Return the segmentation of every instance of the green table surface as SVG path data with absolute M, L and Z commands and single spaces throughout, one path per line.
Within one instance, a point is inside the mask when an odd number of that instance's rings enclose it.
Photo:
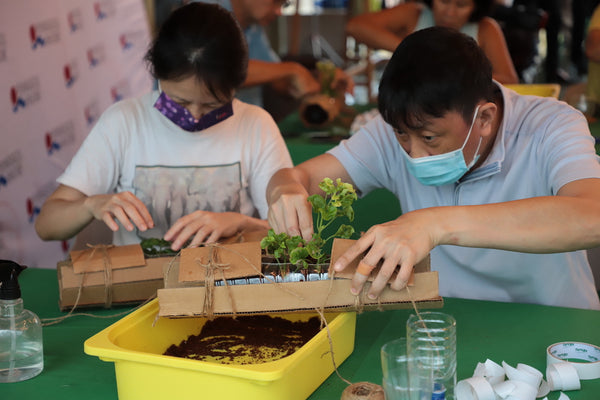
M 477 363 L 490 359 L 498 363 L 505 361 L 513 366 L 523 362 L 540 370 L 545 376 L 547 346 L 560 341 L 578 341 L 600 345 L 600 311 L 581 310 L 512 303 L 504 303 L 446 298 L 440 311 L 453 315 L 457 321 L 457 356 L 459 380 L 470 377 Z M 102 319 L 76 315 L 57 324 L 43 327 L 45 368 L 40 375 L 27 381 L 0 385 L 0 399 L 23 400 L 43 399 L 78 400 L 117 400 L 114 364 L 83 353 L 83 342 L 122 317 L 114 317 Z M 412 310 L 364 312 L 358 315 L 354 351 L 339 367 L 339 373 L 350 382 L 367 381 L 381 383 L 380 348 L 385 342 L 405 335 L 405 323 Z M 21 273 L 21 283 L 25 307 L 44 319 L 64 315 L 58 308 L 58 288 L 56 271 L 30 268 Z M 309 399 L 339 399 L 346 384 L 333 372 Z M 572 400 L 600 399 L 600 379 L 582 381 L 582 390 L 566 392 Z M 90 310 L 93 315 L 105 316 L 129 309 L 120 307 L 109 310 Z M 558 392 L 552 392 L 548 397 L 552 400 L 558 399 Z

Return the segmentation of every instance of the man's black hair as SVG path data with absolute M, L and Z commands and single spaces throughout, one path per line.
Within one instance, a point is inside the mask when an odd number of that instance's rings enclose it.
M 461 113 L 465 121 L 470 120 L 477 103 L 481 100 L 492 101 L 494 89 L 491 64 L 478 44 L 470 37 L 452 29 L 439 27 L 434 27 L 418 31 L 406 37 L 397 48 L 386 67 L 380 82 L 378 104 L 379 110 L 384 120 L 395 128 L 404 127 L 411 129 L 420 128 L 425 120 L 432 117 L 437 118 L 443 117 L 448 111 L 456 111 Z

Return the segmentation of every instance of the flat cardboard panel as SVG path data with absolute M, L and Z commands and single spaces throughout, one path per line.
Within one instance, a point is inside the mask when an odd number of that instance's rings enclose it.
M 231 315 L 235 313 L 248 313 L 291 312 L 321 308 L 336 310 L 405 308 L 412 307 L 411 301 L 425 303 L 430 307 L 441 306 L 442 300 L 439 295 L 438 274 L 430 271 L 429 256 L 415 267 L 409 288 L 401 291 L 394 291 L 388 286 L 377 300 L 369 300 L 366 296 L 370 283 L 378 270 L 373 271 L 359 299 L 350 292 L 351 279 L 362 255 L 351 262 L 343 272 L 335 274 L 335 279 L 320 281 L 213 286 L 208 291 L 203 282 L 186 282 L 178 277 L 183 271 L 177 268 L 172 268 L 165 275 L 165 285 L 158 292 L 160 316 L 175 317 L 218 315 Z M 332 264 L 350 246 L 356 241 L 335 238 L 332 253 Z M 246 273 L 232 273 L 240 270 L 237 264 L 227 279 L 257 276 L 256 270 L 251 269 Z M 260 247 L 253 250 L 260 256 Z M 204 308 L 212 306 L 212 311 Z
M 393 291 L 388 286 L 377 300 L 370 300 L 365 296 L 371 283 L 367 283 L 359 298 L 351 294 L 350 289 L 351 281 L 347 279 L 340 279 L 320 281 L 280 283 L 220 286 L 211 288 L 214 294 L 213 315 L 230 315 L 234 313 L 257 313 L 301 311 L 323 308 L 329 310 L 408 308 L 412 307 L 412 302 L 426 302 L 430 307 L 441 306 L 442 299 L 438 292 L 438 272 L 424 272 L 415 274 L 415 286 L 401 291 Z M 209 313 L 204 308 L 204 301 L 207 291 L 205 287 L 187 287 L 158 289 L 159 315 L 163 317 L 179 317 L 204 316 Z
M 210 245 L 202 247 L 183 249 L 180 254 L 179 277 L 179 282 L 204 282 L 206 278 L 206 273 L 212 259 L 213 265 L 218 265 L 215 272 L 215 279 L 229 279 L 238 277 L 255 276 L 260 274 L 261 266 L 261 250 L 259 242 L 248 242 L 246 243 L 238 243 L 223 245 Z
M 145 264 L 144 255 L 141 247 L 138 243 L 133 245 L 119 246 L 110 246 L 103 248 L 99 247 L 82 250 L 71 251 L 70 255 L 75 273 L 103 271 L 108 267 L 106 258 L 106 254 L 108 255 L 112 269 L 116 269 L 137 266 L 141 266 Z

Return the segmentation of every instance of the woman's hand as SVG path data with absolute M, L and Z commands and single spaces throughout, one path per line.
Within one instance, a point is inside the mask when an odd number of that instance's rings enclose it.
M 185 243 L 191 238 L 192 239 L 188 247 L 196 247 L 203 243 L 213 243 L 223 237 L 228 237 L 232 236 L 243 229 L 252 219 L 258 223 L 262 222 L 265 228 L 267 223 L 236 212 L 223 212 L 219 213 L 199 210 L 178 219 L 166 233 L 164 239 L 172 242 L 171 248 L 176 251 L 182 248 Z
M 150 214 L 144 203 L 131 192 L 119 192 L 121 193 L 89 196 L 84 201 L 84 206 L 92 214 L 95 219 L 102 220 L 112 231 L 116 231 L 120 228 L 116 221 L 118 221 L 126 230 L 131 231 L 137 227 L 141 232 L 154 227 L 154 223 Z

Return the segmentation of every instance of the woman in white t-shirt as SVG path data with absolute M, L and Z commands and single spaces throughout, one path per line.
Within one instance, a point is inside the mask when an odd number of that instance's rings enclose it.
M 159 90 L 137 98 L 124 100 L 114 104 L 104 112 L 63 174 L 58 178 L 59 186 L 44 204 L 35 224 L 39 236 L 45 240 L 63 240 L 73 237 L 94 219 L 103 221 L 113 232 L 113 242 L 118 245 L 136 243 L 143 238 L 163 238 L 171 242 L 175 251 L 187 244 L 193 246 L 231 236 L 241 231 L 267 228 L 266 184 L 276 170 L 292 165 L 286 146 L 272 117 L 261 108 L 234 99 L 235 92 L 243 83 L 247 75 L 248 53 L 242 31 L 229 12 L 217 5 L 192 3 L 175 10 L 163 24 L 146 57 L 152 73 L 159 83 Z

